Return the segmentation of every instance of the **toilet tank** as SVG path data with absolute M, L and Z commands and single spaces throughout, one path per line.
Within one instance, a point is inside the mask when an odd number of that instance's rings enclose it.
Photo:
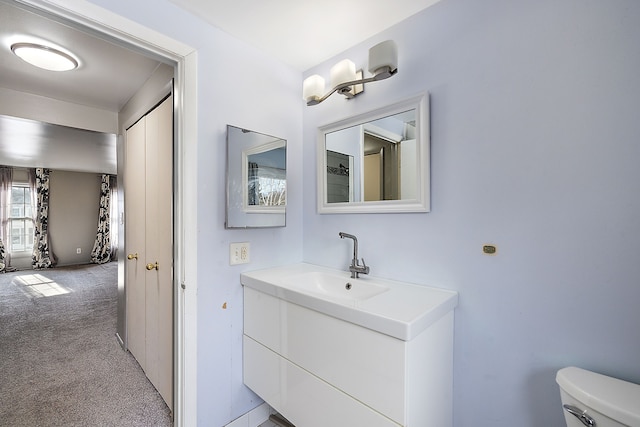
M 574 367 L 568 367 L 557 371 L 556 380 L 560 388 L 562 403 L 564 408 L 565 418 L 568 427 L 582 427 L 591 425 L 597 427 L 635 427 L 640 426 L 640 385 L 628 382 Z M 571 414 L 567 406 L 577 412 L 578 416 Z M 582 413 L 584 413 L 584 421 L 580 419 Z M 588 424 L 592 419 L 595 424 Z

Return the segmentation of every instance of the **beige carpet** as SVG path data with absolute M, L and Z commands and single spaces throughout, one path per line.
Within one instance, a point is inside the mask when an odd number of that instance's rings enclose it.
M 131 354 L 122 350 L 115 336 L 116 327 L 117 269 L 116 262 L 103 265 L 90 265 L 0 274 L 0 426 L 171 426 L 169 410 Z

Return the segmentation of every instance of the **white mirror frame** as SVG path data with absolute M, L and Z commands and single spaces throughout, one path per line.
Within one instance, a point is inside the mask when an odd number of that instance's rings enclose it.
M 425 93 L 418 96 L 375 110 L 320 127 L 318 131 L 317 154 L 317 209 L 319 214 L 340 213 L 393 213 L 430 212 L 430 151 L 429 94 Z M 417 168 L 416 199 L 355 202 L 347 202 L 327 203 L 327 160 L 325 145 L 325 138 L 327 134 L 406 111 L 416 109 L 416 134 L 418 138 L 416 158 Z

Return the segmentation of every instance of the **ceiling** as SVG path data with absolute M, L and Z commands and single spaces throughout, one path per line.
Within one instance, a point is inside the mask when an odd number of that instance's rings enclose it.
M 350 47 L 367 39 L 438 2 L 439 0 L 246 0 L 221 1 L 201 0 L 169 0 L 173 3 L 193 13 L 236 38 L 240 39 L 277 58 L 299 70 L 304 71 L 336 55 Z
M 119 111 L 139 88 L 143 85 L 159 64 L 157 60 L 148 57 L 67 25 L 55 21 L 18 6 L 13 2 L 0 1 L 0 87 L 47 97 L 115 112 Z M 19 39 L 29 41 L 46 41 L 71 50 L 81 61 L 80 67 L 72 72 L 58 72 L 42 70 L 28 64 L 11 53 L 10 46 Z M 117 79 L 113 76 L 123 76 Z
M 39 95 L 112 111 L 119 111 L 148 78 L 158 65 L 158 58 L 147 57 L 131 49 L 80 30 L 74 25 L 56 22 L 10 0 L 0 0 L 0 87 Z M 301 71 L 305 70 L 364 40 L 435 3 L 440 0 L 246 0 L 222 1 L 200 0 L 169 0 L 174 4 L 198 16 L 231 35 L 252 45 Z M 67 48 L 77 55 L 81 62 L 79 69 L 65 73 L 40 70 L 24 62 L 11 53 L 10 46 L 19 34 L 33 40 L 44 40 Z

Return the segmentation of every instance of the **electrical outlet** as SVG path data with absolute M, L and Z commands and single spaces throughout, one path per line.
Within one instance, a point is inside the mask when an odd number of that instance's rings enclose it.
M 249 242 L 243 242 L 239 243 L 230 243 L 230 265 L 244 264 L 250 262 L 250 246 Z
M 77 254 L 81 254 L 82 250 L 81 252 L 81 248 L 77 248 L 76 251 Z

